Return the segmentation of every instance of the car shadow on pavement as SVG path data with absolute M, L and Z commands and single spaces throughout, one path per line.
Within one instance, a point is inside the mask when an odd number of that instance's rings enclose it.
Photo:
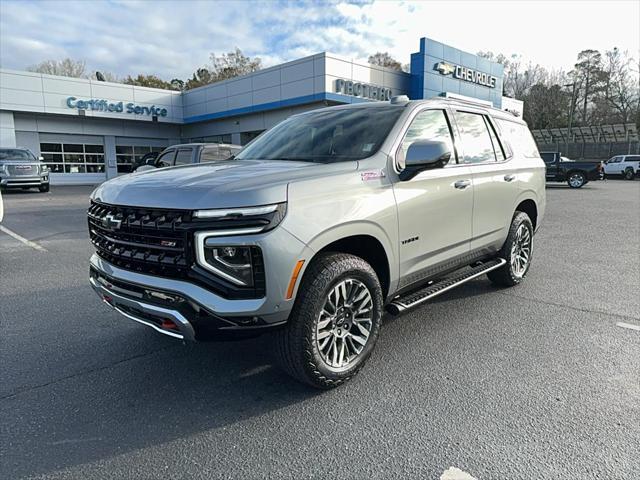
M 123 351 L 113 354 L 113 363 L 2 399 L 4 432 L 15 432 L 5 443 L 1 471 L 3 478 L 18 478 L 49 473 L 148 448 L 164 448 L 165 444 L 205 432 L 214 440 L 218 433 L 231 425 L 304 401 L 322 393 L 290 378 L 272 365 L 269 337 L 233 342 L 182 345 L 169 340 L 153 338 L 151 352 L 137 356 L 128 349 L 136 343 L 123 344 Z M 131 335 L 147 336 L 155 334 L 144 329 L 134 330 Z M 29 418 L 28 427 L 24 429 L 24 418 Z

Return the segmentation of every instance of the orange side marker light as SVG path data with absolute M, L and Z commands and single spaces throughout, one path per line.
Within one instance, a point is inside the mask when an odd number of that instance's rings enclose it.
M 301 270 L 305 261 L 300 259 L 296 264 L 293 270 L 286 294 L 285 299 L 288 300 L 292 298 L 297 280 Z

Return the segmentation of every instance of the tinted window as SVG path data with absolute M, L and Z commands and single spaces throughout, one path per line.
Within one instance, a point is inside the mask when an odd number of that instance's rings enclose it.
M 544 162 L 547 163 L 554 163 L 556 155 L 555 153 L 551 152 L 541 152 L 540 155 Z
M 192 160 L 192 149 L 179 149 L 176 156 L 175 161 L 175 165 L 183 165 L 190 164 L 192 163 L 191 158 Z
M 540 155 L 534 139 L 529 130 L 526 124 L 519 123 L 503 119 L 495 119 L 503 134 L 503 138 L 507 140 L 516 154 L 530 158 L 535 158 Z M 553 162 L 553 159 L 549 161 L 545 160 L 548 163 Z
M 485 120 L 482 115 L 473 113 L 463 112 L 457 112 L 456 117 L 458 126 L 460 130 L 462 142 L 464 149 L 464 163 L 482 163 L 496 160 L 492 142 Z
M 393 125 L 404 110 L 403 106 L 377 106 L 371 107 L 334 108 L 320 110 L 292 117 L 282 122 L 263 134 L 238 154 L 237 159 L 298 160 L 324 163 L 364 159 L 376 153 L 386 138 Z
M 404 162 L 406 153 L 410 145 L 417 140 L 437 140 L 446 142 L 453 154 L 453 145 L 451 133 L 447 119 L 443 110 L 428 110 L 419 113 L 413 120 L 405 135 L 396 159 L 398 169 L 402 170 L 405 166 Z
M 173 163 L 173 159 L 175 155 L 176 151 L 175 150 L 171 150 L 161 154 L 158 158 L 157 163 L 158 167 L 164 167 L 171 166 Z
M 630 162 L 640 161 L 640 156 L 638 155 L 630 155 L 625 157 L 625 161 Z

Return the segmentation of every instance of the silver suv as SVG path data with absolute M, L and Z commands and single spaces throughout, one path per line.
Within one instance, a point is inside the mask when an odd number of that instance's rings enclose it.
M 497 285 L 514 286 L 523 281 L 531 265 L 534 233 L 541 223 L 545 208 L 545 167 L 526 124 L 509 113 L 468 103 L 443 99 L 413 101 L 401 96 L 390 101 L 330 107 L 293 116 L 264 133 L 229 162 L 176 167 L 130 175 L 106 182 L 94 191 L 88 213 L 90 235 L 97 252 L 90 261 L 90 282 L 101 298 L 122 315 L 179 340 L 200 340 L 272 332 L 281 365 L 294 377 L 320 388 L 335 387 L 355 375 L 370 355 L 380 331 L 383 309 L 395 314 L 417 306 L 458 285 L 484 274 Z
M 30 150 L 23 148 L 0 148 L 0 188 L 4 189 L 13 188 L 17 188 L 28 189 L 36 187 L 42 192 L 49 192 L 49 171 L 46 165 L 42 162 L 43 158 L 37 159 Z

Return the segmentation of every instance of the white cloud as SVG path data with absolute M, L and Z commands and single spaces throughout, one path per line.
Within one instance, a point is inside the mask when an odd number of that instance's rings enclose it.
M 207 64 L 210 52 L 223 53 L 239 46 L 246 54 L 262 57 L 266 66 L 324 51 L 354 58 L 364 58 L 377 51 L 387 51 L 403 63 L 408 63 L 410 54 L 418 49 L 418 38 L 426 36 L 471 52 L 487 50 L 509 54 L 520 53 L 527 59 L 552 68 L 570 69 L 578 52 L 584 48 L 610 49 L 616 46 L 637 55 L 640 48 L 639 20 L 640 2 L 586 2 L 558 1 L 554 2 L 458 1 L 342 3 L 298 2 L 211 2 L 205 1 L 155 2 L 95 1 L 79 2 L 2 0 L 0 4 L 0 66 L 21 69 L 49 58 L 59 59 L 66 56 L 85 60 L 89 69 L 105 70 L 121 75 L 142 73 L 157 74 L 164 78 L 186 78 L 198 67 Z

